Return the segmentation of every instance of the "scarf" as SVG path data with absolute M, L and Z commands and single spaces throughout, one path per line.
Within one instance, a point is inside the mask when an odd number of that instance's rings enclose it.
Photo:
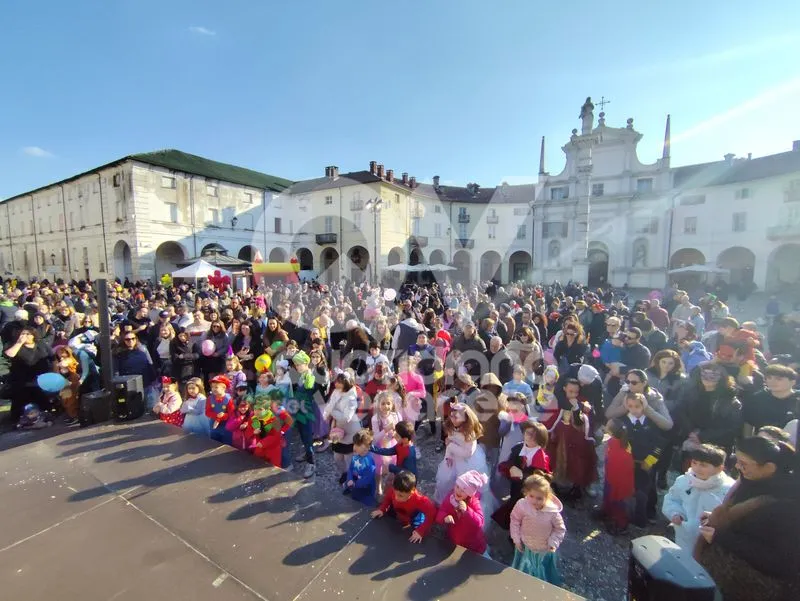
M 689 481 L 690 488 L 700 490 L 709 490 L 719 486 L 723 479 L 724 473 L 722 472 L 711 477 L 706 480 L 703 480 L 697 477 L 690 469 L 686 474 Z

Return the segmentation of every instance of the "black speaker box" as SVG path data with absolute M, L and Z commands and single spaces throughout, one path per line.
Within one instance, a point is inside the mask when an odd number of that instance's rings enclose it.
M 144 389 L 143 380 L 141 375 L 127 375 L 123 376 L 115 376 L 112 381 L 113 389 L 113 412 L 116 419 L 122 421 L 128 421 L 136 419 L 142 416 L 145 411 Z
M 635 539 L 631 543 L 628 579 L 628 601 L 715 601 L 716 587 L 708 572 L 694 560 L 691 552 L 682 549 L 670 540 L 660 536 L 649 535 Z
M 79 410 L 79 422 L 81 426 L 87 426 L 98 423 L 102 423 L 110 420 L 112 412 L 111 407 L 111 395 L 108 391 L 100 390 L 83 394 L 80 399 Z

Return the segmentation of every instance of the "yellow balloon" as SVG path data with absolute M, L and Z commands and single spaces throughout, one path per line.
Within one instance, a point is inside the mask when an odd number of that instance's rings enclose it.
M 254 364 L 256 371 L 260 373 L 269 370 L 271 366 L 272 359 L 268 354 L 263 354 L 255 359 Z

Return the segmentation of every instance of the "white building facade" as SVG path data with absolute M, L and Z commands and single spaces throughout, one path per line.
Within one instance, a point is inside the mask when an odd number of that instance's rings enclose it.
M 669 269 L 705 263 L 728 269 L 731 282 L 751 282 L 760 289 L 777 290 L 800 283 L 800 145 L 795 142 L 792 151 L 759 158 L 738 159 L 730 155 L 717 162 L 673 168 L 670 164 L 670 122 L 667 116 L 662 156 L 652 163 L 641 162 L 636 149 L 642 137 L 629 118 L 623 127 L 611 127 L 588 99 L 581 108 L 580 123 L 564 145 L 565 167 L 556 176 L 547 172 L 544 161 L 545 139 L 541 143 L 538 179 L 535 183 L 484 188 L 475 183 L 460 187 L 418 182 L 406 173 L 398 174 L 373 161 L 366 170 L 340 174 L 336 166 L 325 167 L 324 177 L 296 182 L 172 150 L 131 156 L 0 203 L 0 268 L 19 277 L 155 279 L 218 243 L 232 256 L 250 261 L 258 254 L 268 261 L 285 261 L 295 255 L 304 270 L 316 272 L 323 281 L 396 279 L 404 274 L 393 265 L 448 265 L 452 270 L 447 277 L 457 281 L 581 281 L 596 286 L 629 284 L 633 288 L 661 288 L 670 278 Z

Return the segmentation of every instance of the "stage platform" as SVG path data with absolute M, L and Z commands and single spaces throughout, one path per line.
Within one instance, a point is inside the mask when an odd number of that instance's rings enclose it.
M 328 493 L 290 473 L 272 469 L 244 453 L 155 421 L 121 425 L 113 424 L 56 432 L 14 433 L 0 437 L 0 597 L 22 601 L 146 601 L 267 600 L 272 601 L 373 600 L 566 601 L 581 598 L 431 536 L 418 546 L 406 542 L 407 534 L 392 520 L 370 520 L 368 510 L 342 495 Z

